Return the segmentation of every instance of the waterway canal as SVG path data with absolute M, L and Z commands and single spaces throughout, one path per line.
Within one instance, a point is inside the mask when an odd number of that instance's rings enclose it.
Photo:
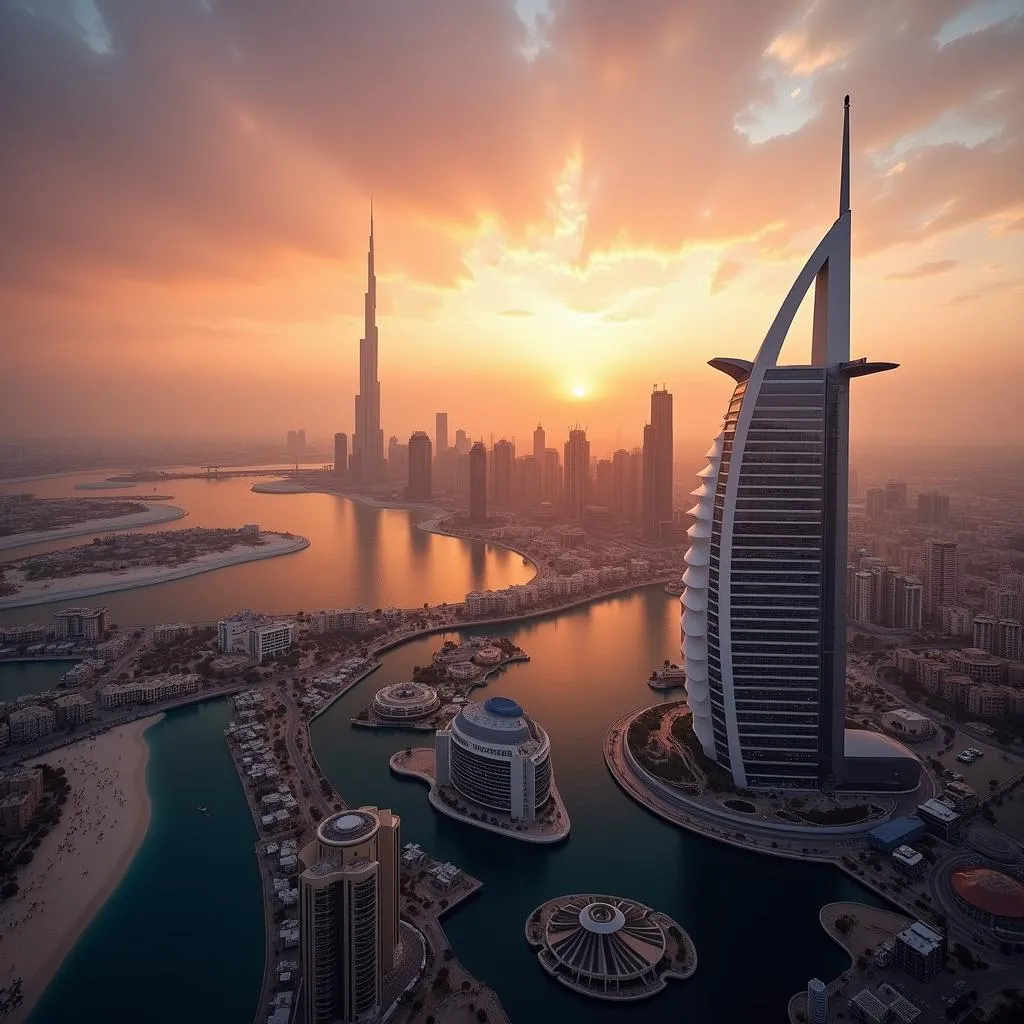
M 788 997 L 814 974 L 829 978 L 845 966 L 845 957 L 821 932 L 816 916 L 822 903 L 842 899 L 876 900 L 835 870 L 748 854 L 680 831 L 638 807 L 620 791 L 604 767 L 601 743 L 608 725 L 630 710 L 659 699 L 644 683 L 651 669 L 678 650 L 678 601 L 653 588 L 505 629 L 533 658 L 502 673 L 486 690 L 518 699 L 551 735 L 556 780 L 573 822 L 569 842 L 551 849 L 521 844 L 437 816 L 427 803 L 425 786 L 390 775 L 387 758 L 396 749 L 429 741 L 429 735 L 351 729 L 349 721 L 383 684 L 408 678 L 414 665 L 427 662 L 443 637 L 426 637 L 387 654 L 382 667 L 313 724 L 312 736 L 321 765 L 348 801 L 391 807 L 402 816 L 403 839 L 420 842 L 432 856 L 451 860 L 485 882 L 480 896 L 445 920 L 452 947 L 468 967 L 497 990 L 513 1022 L 783 1021 Z M 224 701 L 172 713 L 146 734 L 152 750 L 147 778 L 154 811 L 149 833 L 121 884 L 73 950 L 30 1019 L 32 1024 L 85 1020 L 251 1024 L 262 965 L 262 917 L 252 823 L 221 732 L 230 714 Z M 191 514 L 169 528 L 259 523 L 265 529 L 290 530 L 314 541 L 306 552 L 99 598 L 121 624 L 213 619 L 245 606 L 280 612 L 360 603 L 372 607 L 460 599 L 469 589 L 498 587 L 528 579 L 533 571 L 511 552 L 427 534 L 415 527 L 418 513 L 370 508 L 328 495 L 257 495 L 246 481 L 199 481 L 159 486 Z M 698 947 L 698 973 L 645 1003 L 618 1008 L 577 997 L 546 977 L 523 938 L 524 919 L 535 906 L 558 894 L 588 891 L 626 895 L 665 911 L 689 929 Z M 73 494 L 74 476 L 5 488 L 52 496 Z M 0 622 L 48 621 L 54 607 L 40 606 L 0 613 Z

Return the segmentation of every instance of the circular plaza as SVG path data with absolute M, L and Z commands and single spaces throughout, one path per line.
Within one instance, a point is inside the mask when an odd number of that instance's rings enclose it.
M 665 988 L 665 978 L 688 978 L 696 969 L 696 951 L 691 939 L 672 919 L 630 899 L 604 895 L 578 894 L 553 899 L 538 907 L 526 922 L 526 936 L 544 970 L 568 987 L 585 995 L 613 1001 L 628 1001 L 646 998 Z
M 437 692 L 433 687 L 426 684 L 414 682 L 402 682 L 385 686 L 375 694 L 372 706 L 373 712 L 381 719 L 398 722 L 414 720 L 426 717 L 436 711 L 440 705 L 440 700 Z

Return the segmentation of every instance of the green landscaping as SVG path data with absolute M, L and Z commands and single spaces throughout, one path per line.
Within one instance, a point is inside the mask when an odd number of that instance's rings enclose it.
M 663 749 L 656 737 L 664 716 L 681 706 L 682 702 L 657 706 L 647 709 L 635 718 L 628 728 L 626 742 L 631 753 L 641 767 L 657 779 L 685 792 L 697 793 L 701 777 L 688 762 L 676 752 Z

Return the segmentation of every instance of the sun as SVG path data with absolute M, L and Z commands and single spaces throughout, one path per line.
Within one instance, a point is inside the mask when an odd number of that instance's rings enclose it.
M 582 385 L 575 385 L 572 389 L 572 394 L 577 398 L 581 398 L 585 397 L 586 393 L 586 388 Z

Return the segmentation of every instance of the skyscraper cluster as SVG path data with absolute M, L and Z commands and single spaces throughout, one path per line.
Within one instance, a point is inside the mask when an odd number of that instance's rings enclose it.
M 846 614 L 851 621 L 897 629 L 921 630 L 923 622 L 923 601 L 924 587 L 919 579 L 906 573 L 898 566 L 885 565 L 884 559 L 861 557 L 859 564 L 847 563 Z
M 867 490 L 865 497 L 865 512 L 869 520 L 880 522 L 884 521 L 898 523 L 916 520 L 917 524 L 923 526 L 944 525 L 950 522 L 950 496 L 935 491 L 925 492 L 918 495 L 916 501 L 916 517 L 911 513 L 906 483 L 901 481 L 890 481 L 883 487 L 874 487 Z
M 433 441 L 425 430 L 416 430 L 406 443 L 391 435 L 385 449 L 381 418 L 381 386 L 378 377 L 378 331 L 376 321 L 375 241 L 371 208 L 364 315 L 364 333 L 359 345 L 359 391 L 355 398 L 355 429 L 351 436 L 341 431 L 334 435 L 334 472 L 339 482 L 357 486 L 400 485 L 409 499 L 427 500 L 439 493 L 467 497 L 472 520 L 485 522 L 487 507 L 547 510 L 579 523 L 608 525 L 629 524 L 651 541 L 672 542 L 677 518 L 673 508 L 673 395 L 663 386 L 652 391 L 649 423 L 643 428 L 643 447 L 617 450 L 610 459 L 594 459 L 584 426 L 572 426 L 562 447 L 549 446 L 545 428 L 539 423 L 532 435 L 532 450 L 517 457 L 515 439 L 503 438 L 473 445 L 465 429 L 455 429 L 454 445 L 449 444 L 449 417 L 444 410 L 435 413 Z
M 456 431 L 456 446 L 447 448 L 447 413 L 436 413 L 432 491 L 468 496 L 472 520 L 479 522 L 486 518 L 486 508 L 548 509 L 576 522 L 595 521 L 632 524 L 648 539 L 671 542 L 675 525 L 672 495 L 673 481 L 673 433 L 672 396 L 666 389 L 655 389 L 651 397 L 651 423 L 644 427 L 644 448 L 620 449 L 609 459 L 594 459 L 584 426 L 571 426 L 561 451 L 548 445 L 546 429 L 539 423 L 532 433 L 532 449 L 526 454 L 518 456 L 514 439 L 500 438 L 487 447 L 481 440 L 471 446 L 464 431 Z M 392 438 L 388 447 L 389 475 L 393 481 L 407 480 L 407 494 L 427 498 L 421 470 L 413 482 L 412 438 L 407 446 Z M 413 435 L 421 447 L 425 434 L 421 431 Z

